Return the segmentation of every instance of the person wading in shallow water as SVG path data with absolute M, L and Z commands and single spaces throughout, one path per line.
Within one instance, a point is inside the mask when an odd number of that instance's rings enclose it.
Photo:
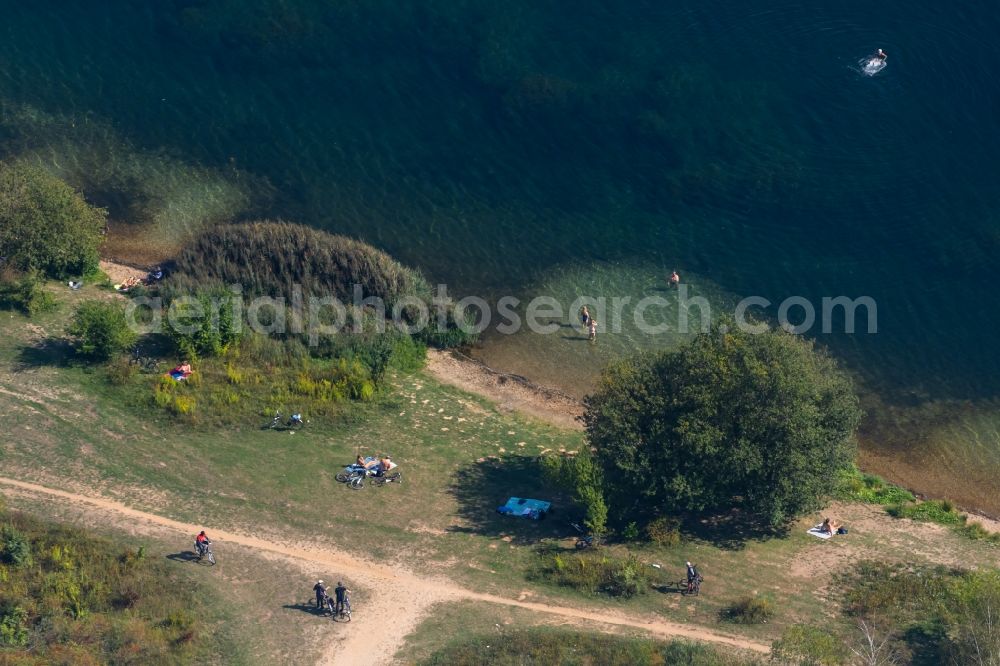
M 592 318 L 591 317 L 588 307 L 585 305 L 580 309 L 579 316 L 582 327 L 587 328 Z
M 589 321 L 588 328 L 589 334 L 588 339 L 591 341 L 596 341 L 597 323 L 592 317 Z
M 670 287 L 677 287 L 680 282 L 680 277 L 677 271 L 674 269 L 668 279 L 668 283 Z

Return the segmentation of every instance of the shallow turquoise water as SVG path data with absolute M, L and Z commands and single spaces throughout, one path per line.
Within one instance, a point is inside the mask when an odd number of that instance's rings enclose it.
M 790 2 L 619 2 L 351 1 L 192 0 L 18 3 L 7 0 L 0 32 L 0 151 L 51 163 L 123 219 L 148 219 L 190 230 L 198 218 L 278 216 L 366 238 L 463 293 L 518 291 L 567 263 L 608 262 L 682 269 L 734 294 L 782 298 L 871 295 L 878 301 L 878 335 L 820 336 L 890 400 L 909 405 L 925 399 L 986 400 L 1000 394 L 1000 359 L 993 349 L 1000 318 L 993 306 L 998 250 L 1000 88 L 995 81 L 1000 10 L 990 3 L 844 2 L 825 8 Z M 861 75 L 857 61 L 879 46 L 889 52 L 888 67 L 874 78 Z

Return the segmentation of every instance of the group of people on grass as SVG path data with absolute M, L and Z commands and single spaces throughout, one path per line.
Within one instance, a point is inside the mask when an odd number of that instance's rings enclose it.
M 334 589 L 334 599 L 335 603 L 331 608 L 335 616 L 350 607 L 348 595 L 352 592 L 344 586 L 343 582 L 339 581 Z M 316 597 L 316 609 L 321 610 L 328 605 L 330 587 L 324 584 L 323 580 L 319 579 L 313 587 Z
M 393 467 L 393 463 L 389 455 L 385 454 L 376 458 L 365 458 L 359 453 L 354 464 L 367 471 L 371 471 L 376 475 L 380 475 L 386 473 Z
M 164 275 L 162 268 L 158 266 L 149 272 L 145 278 L 141 278 L 137 276 L 129 276 L 122 282 L 113 286 L 117 291 L 126 292 L 135 287 L 141 285 L 149 286 L 161 280 Z

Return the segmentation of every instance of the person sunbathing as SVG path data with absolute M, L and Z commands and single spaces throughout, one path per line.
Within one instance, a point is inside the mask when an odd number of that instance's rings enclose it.
M 841 525 L 835 521 L 828 517 L 829 518 L 825 518 L 820 528 L 820 531 L 832 535 L 836 533 L 840 529 Z
M 392 465 L 391 459 L 387 454 L 380 459 L 378 464 L 380 473 L 384 474 L 389 471 Z

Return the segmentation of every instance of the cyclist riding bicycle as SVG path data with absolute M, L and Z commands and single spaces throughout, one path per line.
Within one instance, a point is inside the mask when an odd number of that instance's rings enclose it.
M 211 543 L 210 539 L 206 535 L 205 531 L 201 531 L 196 537 L 195 542 L 195 546 L 199 556 L 200 557 L 204 556 L 207 551 L 208 547 Z

